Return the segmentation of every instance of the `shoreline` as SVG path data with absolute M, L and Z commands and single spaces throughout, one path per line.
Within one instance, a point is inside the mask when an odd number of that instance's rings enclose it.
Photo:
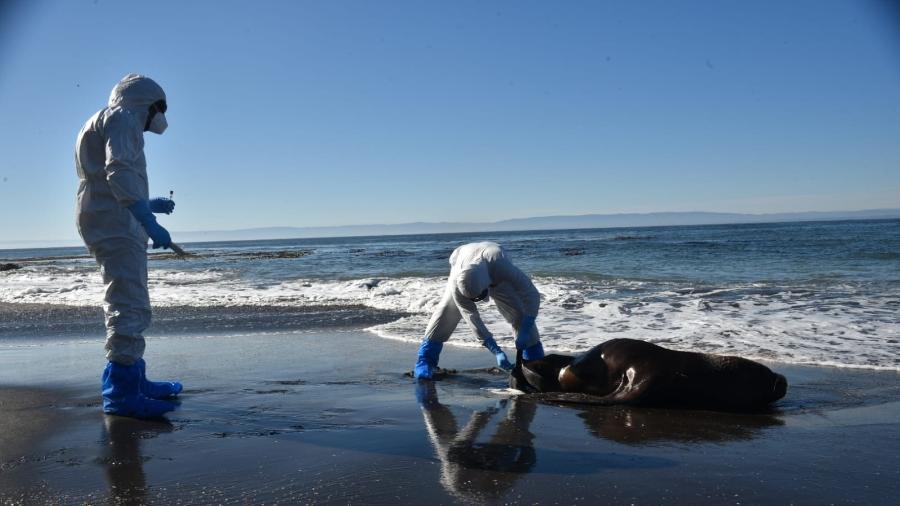
M 297 306 L 255 305 L 211 306 L 161 306 L 153 308 L 153 322 L 146 335 L 150 340 L 162 335 L 175 335 L 188 336 L 199 333 L 222 334 L 247 331 L 263 333 L 283 333 L 302 330 L 359 329 L 394 321 L 409 314 L 398 311 L 384 310 L 358 305 L 319 305 Z M 15 323 L 0 325 L 0 348 L 4 340 L 15 341 L 30 340 L 41 341 L 78 336 L 88 339 L 106 339 L 101 305 L 72 306 L 59 304 L 20 303 L 0 302 L 0 321 Z
M 99 405 L 99 376 L 104 360 L 96 341 L 4 350 L 0 357 L 0 396 L 26 408 L 0 414 L 16 444 L 0 443 L 1 461 L 18 464 L 0 468 L 0 502 L 223 502 L 406 503 L 425 501 L 436 504 L 569 503 L 592 500 L 615 504 L 817 503 L 821 502 L 887 504 L 900 490 L 900 386 L 895 373 L 820 367 L 774 366 L 789 379 L 788 395 L 769 413 L 739 414 L 704 411 L 563 405 L 503 393 L 506 376 L 490 373 L 491 357 L 482 350 L 447 347 L 440 365 L 461 371 L 447 380 L 421 386 L 402 374 L 412 368 L 416 344 L 382 339 L 362 330 L 328 330 L 262 335 L 149 340 L 147 358 L 150 379 L 179 379 L 186 384 L 181 407 L 162 424 L 102 415 Z
M 241 335 L 276 335 L 294 332 L 313 332 L 333 330 L 353 330 L 370 332 L 381 339 L 409 344 L 413 341 L 384 332 L 375 327 L 396 322 L 414 314 L 396 310 L 382 309 L 360 304 L 291 306 L 287 305 L 238 305 L 227 306 L 157 306 L 153 308 L 153 323 L 145 335 L 150 340 L 179 338 L 228 336 L 237 333 Z M 101 342 L 105 339 L 102 309 L 97 305 L 82 306 L 59 304 L 0 302 L 0 322 L 15 322 L 15 325 L 0 325 L 0 350 L 25 341 L 31 346 L 56 340 L 71 340 Z M 881 365 L 822 363 L 755 357 L 747 357 L 771 367 L 797 367 L 830 368 L 842 370 L 892 372 L 900 375 L 900 368 Z M 447 345 L 457 348 L 482 349 L 475 341 L 465 341 L 456 336 Z M 580 353 L 552 347 L 547 348 L 548 353 L 576 354 Z M 713 352 L 720 355 L 745 356 L 725 351 Z M 662 346 L 671 347 L 667 342 L 656 342 Z

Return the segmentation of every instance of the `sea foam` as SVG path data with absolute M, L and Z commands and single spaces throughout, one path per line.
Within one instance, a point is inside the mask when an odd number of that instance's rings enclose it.
M 569 277 L 534 277 L 542 298 L 538 324 L 546 349 L 573 354 L 612 338 L 642 339 L 675 349 L 744 356 L 748 358 L 793 363 L 900 370 L 900 294 L 879 292 L 874 294 L 849 284 L 829 287 L 827 292 L 762 283 L 748 283 L 719 287 L 695 287 L 688 284 L 609 279 L 588 281 Z M 419 342 L 445 288 L 446 278 L 437 276 L 325 280 L 317 278 L 266 281 L 244 276 L 239 271 L 219 267 L 193 270 L 151 268 L 148 281 L 154 306 L 322 306 L 359 305 L 405 313 L 410 315 L 369 329 L 380 337 Z M 95 265 L 86 261 L 63 264 L 33 263 L 5 274 L 0 285 L 0 302 L 92 306 L 101 303 L 104 289 Z M 513 332 L 490 302 L 480 305 L 482 317 L 501 346 L 513 353 Z M 462 321 L 451 339 L 451 345 L 478 347 L 472 333 Z

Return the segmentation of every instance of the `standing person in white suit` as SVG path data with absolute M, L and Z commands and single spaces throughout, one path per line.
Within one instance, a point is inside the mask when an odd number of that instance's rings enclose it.
M 148 239 L 152 239 L 154 248 L 169 248 L 172 244 L 170 233 L 157 222 L 154 213 L 172 213 L 175 202 L 165 198 L 150 199 L 143 139 L 145 130 L 161 135 L 168 125 L 165 115 L 167 109 L 166 94 L 153 79 L 130 73 L 115 85 L 109 98 L 108 105 L 89 118 L 78 134 L 75 156 L 76 168 L 80 183 L 77 195 L 77 226 L 86 246 L 99 265 L 105 287 L 104 308 L 107 337 L 105 348 L 108 362 L 102 376 L 103 409 L 106 413 L 139 418 L 154 418 L 174 409 L 177 405 L 165 399 L 177 396 L 183 388 L 179 382 L 150 382 L 145 375 L 146 364 L 143 359 L 145 344 L 143 334 L 151 319 L 146 252 Z
M 509 260 L 501 246 L 493 242 L 468 243 L 454 250 L 449 259 L 451 269 L 446 289 L 442 299 L 431 319 L 419 350 L 414 372 L 415 378 L 432 379 L 443 345 L 450 337 L 460 320 L 464 319 L 480 341 L 495 356 L 498 366 L 511 371 L 512 365 L 481 319 L 476 303 L 493 298 L 500 313 L 516 332 L 516 347 L 523 350 L 523 359 L 530 360 L 542 358 L 544 354 L 535 322 L 540 304 L 540 294 L 530 279 Z

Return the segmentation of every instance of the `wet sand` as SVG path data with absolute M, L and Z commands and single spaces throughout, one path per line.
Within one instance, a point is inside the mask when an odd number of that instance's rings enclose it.
M 213 307 L 172 306 L 153 307 L 153 323 L 147 337 L 187 334 L 200 334 L 277 333 L 296 330 L 362 327 L 389 322 L 408 315 L 400 312 L 374 309 L 360 305 L 328 306 L 301 306 L 297 307 L 250 305 L 233 305 Z M 69 306 L 54 304 L 13 303 L 0 302 L 0 345 L 16 342 L 39 342 L 49 339 L 81 339 L 85 336 L 98 335 L 98 323 L 103 321 L 102 307 L 96 306 Z
M 0 347 L 0 503 L 151 503 L 520 504 L 894 504 L 900 492 L 900 380 L 898 373 L 769 364 L 789 379 L 788 395 L 769 413 L 751 414 L 560 404 L 501 393 L 506 377 L 490 370 L 491 357 L 484 351 L 446 347 L 441 364 L 461 372 L 436 384 L 419 384 L 401 374 L 411 367 L 416 345 L 380 339 L 362 331 L 327 330 L 260 335 L 157 338 L 149 341 L 147 357 L 150 379 L 180 378 L 186 385 L 181 408 L 160 423 L 105 416 L 99 410 L 99 375 L 104 363 L 99 339 Z

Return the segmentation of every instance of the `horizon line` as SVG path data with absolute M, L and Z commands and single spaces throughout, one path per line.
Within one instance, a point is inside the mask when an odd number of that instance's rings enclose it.
M 802 211 L 763 213 L 747 213 L 712 211 L 662 211 L 638 213 L 597 213 L 536 216 L 521 218 L 511 218 L 487 222 L 410 222 L 390 224 L 324 225 L 314 226 L 269 226 L 224 230 L 172 231 L 173 235 L 237 234 L 270 231 L 298 231 L 333 230 L 361 228 L 429 226 L 487 227 L 511 222 L 535 220 L 617 217 L 632 216 L 650 217 L 656 215 L 705 215 L 761 218 L 781 216 L 785 219 L 776 219 L 772 221 L 740 222 L 727 221 L 717 222 L 599 225 L 562 227 L 558 226 L 537 226 L 533 228 L 462 230 L 419 232 L 399 231 L 393 233 L 389 231 L 371 234 L 360 234 L 289 237 L 265 237 L 238 239 L 215 239 L 187 240 L 182 243 L 278 240 L 332 238 L 369 237 L 415 235 L 445 235 L 465 233 L 522 232 L 554 230 L 575 230 L 693 226 L 709 226 L 735 224 L 758 224 L 784 222 L 803 222 L 881 219 L 900 219 L 900 208 L 873 208 L 869 209 L 829 211 Z M 0 250 L 33 249 L 46 249 L 60 247 L 76 247 L 82 244 L 80 240 L 74 239 L 42 239 L 0 240 Z M 877 213 L 896 214 L 896 216 L 861 218 L 840 215 L 864 214 L 862 213 Z M 803 215 L 823 215 L 837 215 L 818 219 L 802 219 Z M 21 245 L 26 247 L 7 247 L 3 245 Z

